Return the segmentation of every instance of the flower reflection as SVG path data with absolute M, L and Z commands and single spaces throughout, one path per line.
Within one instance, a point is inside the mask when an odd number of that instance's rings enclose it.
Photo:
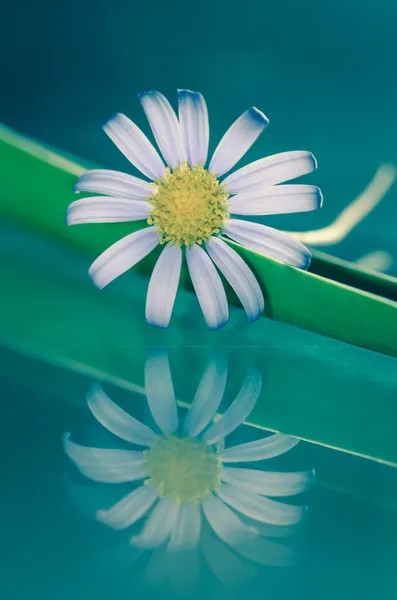
M 156 431 L 137 420 L 114 403 L 97 384 L 92 388 L 87 399 L 88 407 L 97 421 L 120 440 L 134 445 L 134 449 L 89 447 L 76 444 L 67 433 L 64 442 L 65 450 L 82 474 L 94 481 L 104 483 L 131 483 L 132 490 L 108 508 L 96 511 L 96 519 L 117 530 L 131 529 L 128 540 L 134 548 L 155 550 L 148 567 L 148 574 L 155 568 L 160 578 L 159 559 L 166 577 L 173 573 L 182 578 L 181 559 L 189 561 L 191 569 L 196 570 L 199 552 L 203 554 L 208 564 L 218 578 L 237 577 L 240 570 L 249 571 L 240 562 L 245 560 L 272 565 L 288 565 L 291 560 L 291 548 L 270 538 L 283 538 L 300 522 L 306 511 L 305 507 L 279 500 L 305 492 L 313 478 L 313 472 L 276 472 L 240 467 L 239 464 L 266 460 L 284 454 L 299 443 L 297 439 L 278 433 L 247 443 L 226 447 L 223 439 L 238 428 L 250 414 L 260 395 L 263 381 L 258 370 L 251 370 L 246 377 L 237 396 L 221 417 L 217 415 L 225 390 L 227 378 L 227 362 L 221 357 L 210 360 L 202 377 L 191 406 L 183 420 L 179 418 L 167 353 L 157 353 L 150 356 L 145 365 L 145 390 L 148 406 L 156 426 Z

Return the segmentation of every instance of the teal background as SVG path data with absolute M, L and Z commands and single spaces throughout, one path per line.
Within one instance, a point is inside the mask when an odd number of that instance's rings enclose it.
M 124 112 L 148 132 L 148 127 L 137 98 L 139 92 L 149 89 L 159 89 L 175 104 L 177 87 L 200 90 L 205 95 L 209 109 L 212 149 L 235 118 L 249 106 L 256 105 L 270 118 L 270 125 L 244 160 L 254 159 L 276 152 L 298 149 L 312 150 L 319 162 L 319 171 L 304 180 L 320 185 L 324 194 L 324 208 L 318 213 L 266 218 L 267 223 L 296 230 L 321 227 L 327 224 L 362 191 L 382 162 L 397 163 L 397 40 L 396 35 L 397 5 L 389 0 L 336 0 L 328 3 L 321 0 L 268 2 L 204 1 L 199 3 L 146 1 L 103 1 L 74 0 L 58 3 L 42 0 L 32 4 L 26 1 L 8 4 L 5 21 L 16 26 L 4 26 L 0 42 L 0 66 L 2 74 L 2 91 L 0 99 L 0 120 L 18 131 L 104 166 L 130 171 L 131 167 L 101 130 L 101 124 L 115 112 Z M 397 257 L 396 222 L 397 218 L 396 185 L 382 204 L 341 244 L 326 250 L 352 261 L 373 250 L 383 249 Z M 397 274 L 395 263 L 390 272 Z
M 248 330 L 241 311 L 233 309 L 231 326 L 213 337 L 202 329 L 197 305 L 186 291 L 177 305 L 178 325 L 173 325 L 166 336 L 142 323 L 145 281 L 132 275 L 101 295 L 88 283 L 88 259 L 53 248 L 1 223 L 0 267 L 16 278 L 19 297 L 34 316 L 29 330 L 3 340 L 0 356 L 0 448 L 3 459 L 0 528 L 3 553 L 0 586 L 4 600 L 30 597 L 39 600 L 175 597 L 168 589 L 149 590 L 140 584 L 143 563 L 130 564 L 122 545 L 125 538 L 100 526 L 75 507 L 64 480 L 75 475 L 62 450 L 61 437 L 67 429 L 83 439 L 91 425 L 83 400 L 92 378 L 78 372 L 88 355 L 101 365 L 103 373 L 115 373 L 122 384 L 110 388 L 115 398 L 128 398 L 122 382 L 142 383 L 143 356 L 152 345 L 171 345 L 180 395 L 190 399 L 210 347 L 234 353 L 230 359 L 233 385 L 252 363 L 262 367 L 266 381 L 260 426 L 302 436 L 318 443 L 305 443 L 285 462 L 287 467 L 316 467 L 318 481 L 306 499 L 310 509 L 300 548 L 298 565 L 286 570 L 262 569 L 259 578 L 245 588 L 222 587 L 205 570 L 195 595 L 199 598 L 264 598 L 392 600 L 396 595 L 397 514 L 395 468 L 353 454 L 377 454 L 377 458 L 395 461 L 396 380 L 395 360 L 263 319 Z M 254 104 L 270 118 L 270 125 L 243 161 L 286 150 L 309 149 L 318 157 L 319 170 L 303 180 L 322 186 L 325 207 L 317 213 L 267 218 L 266 223 L 295 230 L 324 227 L 364 189 L 382 163 L 397 164 L 397 5 L 389 0 L 281 2 L 152 2 L 110 1 L 28 2 L 24 0 L 4 7 L 0 52 L 1 73 L 0 120 L 21 133 L 103 166 L 134 172 L 101 130 L 102 123 L 116 111 L 124 112 L 149 132 L 136 95 L 146 89 L 159 89 L 175 104 L 177 87 L 200 90 L 206 96 L 210 117 L 212 150 L 232 121 Z M 395 184 L 379 207 L 340 244 L 326 250 L 350 261 L 379 248 L 397 258 L 397 188 Z M 41 348 L 18 348 L 19 339 L 34 341 L 39 330 L 43 344 L 63 339 L 67 365 L 55 366 L 59 357 L 44 356 Z M 51 316 L 39 315 L 40 297 L 34 286 L 57 302 Z M 85 327 L 102 332 L 95 347 L 80 338 Z M 116 305 L 118 309 L 103 329 L 100 317 Z M 130 396 L 136 414 L 142 413 L 142 397 Z M 13 300 L 4 295 L 1 311 L 9 310 Z M 389 271 L 397 275 L 397 260 Z

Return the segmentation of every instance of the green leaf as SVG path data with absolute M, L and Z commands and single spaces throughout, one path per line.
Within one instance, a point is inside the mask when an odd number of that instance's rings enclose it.
M 266 301 L 265 314 L 271 318 L 293 324 L 317 333 L 397 357 L 397 283 L 395 279 L 384 275 L 371 274 L 342 261 L 314 252 L 310 272 L 304 272 L 284 265 L 229 241 L 256 273 L 264 292 Z M 94 255 L 98 254 L 126 234 L 142 226 L 137 223 L 81 225 L 68 228 L 65 223 L 66 208 L 75 197 L 72 190 L 77 177 L 86 169 L 81 165 L 18 135 L 4 127 L 0 132 L 0 172 L 2 184 L 0 200 L 0 214 L 47 236 Z M 137 271 L 146 275 L 150 273 L 157 255 L 155 251 L 137 266 Z M 182 274 L 181 283 L 188 290 L 191 284 L 185 269 Z M 229 295 L 232 302 L 237 301 L 229 289 Z M 144 319 L 143 310 L 139 318 Z
M 231 325 L 216 332 L 207 331 L 198 320 L 199 308 L 193 294 L 182 290 L 171 327 L 165 331 L 147 325 L 143 318 L 147 280 L 133 272 L 127 274 L 111 288 L 99 292 L 85 275 L 89 259 L 57 245 L 3 224 L 0 228 L 0 276 L 2 283 L 0 298 L 0 343 L 10 349 L 92 379 L 98 379 L 142 395 L 144 366 L 149 349 L 157 346 L 168 347 L 178 399 L 190 403 L 210 352 L 227 353 L 229 369 L 228 399 L 232 400 L 248 370 L 254 366 L 262 371 L 264 383 L 261 397 L 249 420 L 250 425 L 272 431 L 280 431 L 315 443 L 388 464 L 397 465 L 397 445 L 395 441 L 395 425 L 397 421 L 397 370 L 394 358 L 343 343 L 274 321 L 262 319 L 248 327 L 241 309 L 231 309 Z M 78 404 L 85 403 L 85 394 L 72 385 L 56 393 Z M 51 384 L 56 390 L 56 377 Z M 18 376 L 25 378 L 23 370 Z
M 353 497 L 354 501 L 361 500 L 389 509 L 397 509 L 397 484 L 395 469 L 375 462 L 366 460 L 314 444 L 304 443 L 284 458 L 279 466 L 283 471 L 285 464 L 289 470 L 316 469 L 315 485 L 332 493 L 329 500 L 332 504 L 337 494 Z M 45 405 L 56 403 L 60 422 L 71 423 L 76 419 L 84 421 L 87 411 L 85 400 L 88 391 L 92 385 L 92 379 L 83 375 L 84 371 L 79 367 L 77 371 L 70 364 L 67 369 L 8 350 L 0 350 L 0 379 L 2 383 L 2 398 L 5 405 L 10 401 L 16 402 L 18 397 L 28 398 Z M 137 386 L 130 382 L 128 393 L 105 383 L 105 388 L 113 400 L 137 419 L 145 422 L 147 417 L 143 387 Z M 245 441 L 262 437 L 263 431 L 256 432 L 252 427 L 247 431 L 239 430 Z M 179 387 L 185 388 L 186 381 L 182 383 L 175 375 L 176 360 L 172 363 L 174 383 Z M 13 412 L 23 411 L 24 405 L 12 407 Z M 48 406 L 48 413 L 54 412 L 54 406 Z M 238 443 L 235 438 L 231 443 Z

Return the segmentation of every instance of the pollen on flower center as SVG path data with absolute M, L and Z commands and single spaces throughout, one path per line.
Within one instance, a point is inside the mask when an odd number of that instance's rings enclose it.
M 173 242 L 178 248 L 184 245 L 190 246 L 196 243 L 201 244 L 209 239 L 212 235 L 220 232 L 226 219 L 229 215 L 227 201 L 229 197 L 215 175 L 206 170 L 200 165 L 191 168 L 186 162 L 180 167 L 175 168 L 172 173 L 167 167 L 166 174 L 156 181 L 156 192 L 148 201 L 153 205 L 153 209 L 148 219 L 148 223 L 156 227 L 161 238 L 161 243 Z
M 149 477 L 148 483 L 157 488 L 159 495 L 170 499 L 180 504 L 186 502 L 197 504 L 203 501 L 215 490 L 220 486 L 221 461 L 212 450 L 198 440 L 173 436 L 169 438 L 163 438 L 156 440 L 150 449 L 145 452 Z

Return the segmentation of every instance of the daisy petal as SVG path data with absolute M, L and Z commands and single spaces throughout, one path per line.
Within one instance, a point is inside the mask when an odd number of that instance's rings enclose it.
M 279 214 L 305 212 L 319 209 L 322 204 L 322 194 L 318 187 L 307 185 L 281 185 L 268 188 L 255 192 L 249 192 L 236 195 L 229 199 L 230 214 L 252 215 L 250 216 L 260 215 Z
M 64 438 L 64 450 L 69 457 L 76 465 L 82 474 L 95 481 L 110 483 L 117 483 L 138 480 L 147 476 L 145 467 L 146 459 L 142 452 L 112 449 L 94 448 L 82 446 L 71 441 L 68 433 Z
M 182 260 L 182 249 L 168 243 L 164 248 L 160 255 L 154 268 L 149 283 L 146 301 L 146 319 L 148 323 L 164 328 L 168 327 L 173 309 L 179 282 Z
M 301 493 L 307 489 L 313 481 L 313 471 L 299 472 L 266 472 L 252 469 L 236 468 L 223 468 L 221 475 L 221 479 L 225 482 L 242 489 L 263 495 L 278 497 L 295 495 Z
M 242 556 L 254 562 L 268 566 L 286 567 L 294 563 L 295 552 L 294 548 L 263 537 L 259 535 L 243 544 L 237 544 L 233 546 L 233 550 Z
M 304 507 L 285 504 L 247 491 L 246 489 L 239 489 L 230 485 L 224 485 L 216 492 L 220 499 L 242 514 L 259 521 L 275 525 L 286 526 L 294 524 L 300 521 L 306 511 Z
M 206 249 L 214 262 L 236 293 L 242 304 L 250 322 L 255 321 L 262 313 L 264 309 L 264 300 L 262 292 L 258 283 L 254 275 L 251 270 L 245 262 L 229 245 L 219 238 L 213 236 L 206 244 Z
M 238 194 L 241 192 L 251 192 L 279 184 L 312 172 L 316 169 L 317 165 L 316 159 L 310 152 L 304 151 L 291 151 L 269 156 L 251 163 L 232 173 L 222 182 L 226 187 L 229 194 Z
M 243 564 L 240 558 L 214 535 L 210 536 L 202 536 L 202 541 L 200 546 L 203 552 L 207 564 L 217 578 L 224 584 L 236 586 L 248 581 L 255 577 L 256 573 L 252 566 Z
M 149 227 L 137 231 L 126 236 L 111 246 L 100 255 L 92 264 L 89 270 L 89 273 L 94 282 L 99 288 L 103 288 L 119 276 L 128 270 L 150 253 L 159 243 L 158 235 L 154 227 Z
M 287 234 L 261 224 L 235 219 L 229 219 L 224 228 L 224 233 L 229 237 L 246 247 L 284 263 L 302 269 L 306 269 L 310 266 L 311 254 L 309 250 L 300 242 Z
M 146 446 L 150 446 L 158 436 L 149 428 L 124 411 L 111 400 L 99 385 L 94 385 L 91 389 L 88 396 L 87 401 L 89 408 L 96 419 L 109 431 L 123 440 L 139 445 Z
M 67 224 L 72 225 L 86 223 L 98 223 L 127 222 L 147 219 L 149 214 L 153 208 L 149 203 L 142 200 L 134 200 L 126 199 L 110 196 L 96 196 L 77 200 L 70 204 L 67 211 Z
M 218 421 L 212 424 L 208 430 L 204 433 L 203 438 L 207 444 L 212 445 L 216 443 L 221 438 L 225 437 L 237 428 L 248 416 L 251 412 L 260 395 L 262 384 L 262 377 L 259 371 L 253 369 L 247 376 L 243 383 L 240 391 L 231 405 Z
M 262 536 L 272 538 L 272 537 L 281 538 L 288 538 L 297 535 L 301 530 L 301 523 L 299 523 L 289 526 L 272 525 L 267 523 L 260 522 L 256 520 L 243 515 L 240 512 L 239 516 L 243 522 L 249 526 L 254 528 L 259 535 Z
M 193 166 L 200 164 L 204 167 L 207 160 L 209 139 L 209 127 L 207 107 L 204 98 L 200 93 L 187 90 L 178 90 L 179 110 L 179 120 L 183 138 L 187 154 L 187 161 Z
M 131 539 L 131 544 L 144 548 L 157 548 L 168 539 L 175 524 L 178 515 L 179 507 L 176 503 L 166 498 L 161 498 L 149 516 L 141 534 Z
M 186 248 L 186 258 L 191 279 L 206 322 L 209 328 L 214 329 L 218 329 L 227 323 L 229 319 L 229 313 L 226 295 L 222 282 L 213 263 L 205 251 L 199 245 L 195 244 L 190 248 Z
M 220 539 L 227 544 L 231 545 L 249 541 L 257 536 L 255 530 L 243 523 L 236 513 L 217 497 L 212 495 L 203 502 L 202 507 L 205 516 L 210 526 Z
M 201 433 L 214 417 L 218 409 L 222 399 L 226 385 L 227 375 L 227 363 L 224 357 L 217 357 L 209 361 L 209 362 L 201 379 L 190 409 L 186 417 L 184 424 L 184 432 L 190 437 L 196 437 Z
M 134 166 L 150 179 L 154 181 L 165 174 L 165 165 L 156 150 L 144 134 L 131 120 L 121 113 L 116 113 L 104 126 L 104 130 L 118 148 Z
M 103 523 L 115 529 L 124 529 L 130 526 L 141 518 L 151 507 L 157 499 L 157 491 L 151 485 L 143 485 L 138 488 L 126 496 L 120 501 L 108 510 L 101 510 L 97 512 L 97 519 Z
M 228 448 L 221 453 L 218 457 L 224 462 L 247 462 L 265 460 L 278 456 L 285 453 L 298 444 L 300 440 L 293 437 L 278 433 L 262 439 Z
M 272 565 L 286 565 L 290 563 L 292 558 L 292 553 L 290 548 L 276 542 L 265 539 L 259 533 L 262 524 L 257 521 L 249 520 L 250 522 L 244 517 L 237 516 L 236 513 L 217 498 L 213 497 L 220 503 L 211 505 L 212 497 L 208 502 L 207 506 L 203 506 L 204 511 L 210 525 L 222 541 L 231 546 L 232 550 L 245 557 L 255 562 Z
M 79 178 L 74 187 L 74 192 L 88 192 L 138 200 L 142 200 L 151 197 L 155 191 L 153 184 L 128 174 L 116 171 L 99 169 L 87 171 Z
M 183 503 L 180 507 L 175 525 L 172 531 L 170 541 L 167 548 L 172 551 L 191 550 L 197 546 L 200 537 L 201 521 L 200 506 L 188 503 Z
M 254 107 L 252 107 L 240 116 L 231 126 L 224 135 L 217 147 L 215 151 L 209 166 L 210 171 L 220 176 L 229 171 L 244 155 L 262 132 L 269 122 L 266 116 L 260 111 Z
M 170 369 L 168 359 L 166 352 L 152 352 L 145 364 L 145 391 L 149 407 L 153 417 L 158 426 L 164 434 L 169 435 L 175 432 L 178 427 L 177 407 L 174 392 Z
M 167 163 L 173 169 L 182 163 L 186 159 L 186 155 L 179 123 L 174 111 L 167 99 L 160 93 L 156 91 L 141 93 L 139 97 L 157 143 Z

